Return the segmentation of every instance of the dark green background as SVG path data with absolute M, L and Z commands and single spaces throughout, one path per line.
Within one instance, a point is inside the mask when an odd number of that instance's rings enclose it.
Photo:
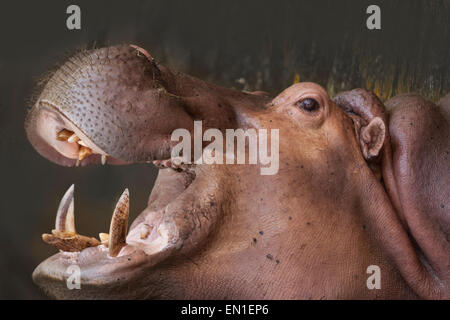
M 147 165 L 124 167 L 61 168 L 43 159 L 31 148 L 24 135 L 23 124 L 28 106 L 27 102 L 40 76 L 78 48 L 121 43 L 135 43 L 148 49 L 155 58 L 168 66 L 222 85 L 250 90 L 264 90 L 274 94 L 291 84 L 297 74 L 301 81 L 315 81 L 326 87 L 332 95 L 344 89 L 365 87 L 373 90 L 384 99 L 399 92 L 417 91 L 435 101 L 449 91 L 449 35 L 450 1 L 444 0 L 367 1 L 363 0 L 261 1 L 70 1 L 16 1 L 2 2 L 0 17 L 1 48 L 0 53 L 0 164 L 2 182 L 0 188 L 0 298 L 43 298 L 31 281 L 31 273 L 37 263 L 56 251 L 40 241 L 40 234 L 51 230 L 60 197 L 71 183 L 76 183 L 76 220 L 78 230 L 87 235 L 107 232 L 114 203 L 125 187 L 131 188 L 131 220 L 143 209 L 155 177 L 156 170 Z M 69 4 L 79 4 L 82 10 L 82 31 L 70 31 L 65 28 L 66 9 Z M 382 31 L 366 30 L 366 9 L 369 4 L 378 4 L 382 11 Z M 235 81 L 241 78 L 245 79 L 246 85 Z

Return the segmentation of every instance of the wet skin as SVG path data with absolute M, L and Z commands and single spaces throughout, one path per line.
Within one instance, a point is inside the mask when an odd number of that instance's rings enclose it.
M 448 198 L 450 179 L 450 105 L 448 96 L 436 105 L 416 95 L 397 96 L 384 105 L 370 92 L 360 89 L 341 93 L 332 100 L 323 88 L 313 83 L 296 83 L 273 98 L 263 93 L 248 93 L 219 87 L 180 73 L 173 72 L 159 64 L 143 49 L 125 45 L 83 52 L 70 59 L 50 78 L 29 114 L 25 126 L 28 138 L 38 152 L 51 161 L 66 166 L 101 164 L 123 164 L 152 161 L 161 168 L 146 208 L 126 231 L 128 196 L 125 192 L 114 213 L 109 234 L 97 243 L 89 243 L 76 233 L 69 208 L 73 198 L 69 190 L 60 207 L 54 232 L 45 239 L 64 250 L 41 263 L 33 273 L 33 279 L 48 295 L 61 299 L 68 298 L 305 299 L 450 298 L 450 216 Z M 182 127 L 192 132 L 194 120 L 203 120 L 203 128 L 232 129 L 279 129 L 279 172 L 274 175 L 260 175 L 260 165 L 174 165 L 169 159 L 174 142 L 170 138 L 172 131 Z M 81 290 L 67 290 L 67 267 L 74 263 L 81 267 Z M 366 268 L 375 264 L 381 269 L 381 290 L 368 290 Z

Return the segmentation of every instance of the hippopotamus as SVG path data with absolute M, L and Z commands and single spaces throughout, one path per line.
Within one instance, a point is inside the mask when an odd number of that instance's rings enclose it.
M 27 115 L 25 129 L 29 141 L 42 156 L 62 166 L 121 165 L 144 162 L 157 165 L 159 172 L 146 208 L 128 228 L 128 211 L 132 195 L 125 189 L 113 211 L 109 233 L 103 233 L 97 238 L 78 234 L 75 227 L 73 185 L 62 197 L 52 234 L 43 234 L 43 240 L 57 247 L 60 251 L 43 262 L 33 272 L 33 281 L 51 297 L 61 299 L 421 299 L 450 299 L 450 94 L 436 104 L 414 93 L 397 95 L 384 103 L 371 92 L 360 88 L 340 93 L 333 98 L 318 84 L 306 82 L 295 83 L 274 97 L 264 92 L 247 92 L 221 87 L 164 67 L 144 49 L 133 45 L 119 45 L 80 52 L 65 62 L 49 78 Z M 171 152 L 176 144 L 170 137 L 177 128 L 193 132 L 195 120 L 201 120 L 203 129 L 215 128 L 221 132 L 231 129 L 277 129 L 279 162 L 276 174 L 261 174 L 262 163 L 187 163 L 173 160 Z M 79 268 L 79 291 L 67 285 L 73 264 Z M 371 287 L 373 272 L 378 270 L 379 284 Z

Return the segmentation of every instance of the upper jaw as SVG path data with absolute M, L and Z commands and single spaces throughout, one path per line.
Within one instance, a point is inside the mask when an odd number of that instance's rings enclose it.
M 94 164 L 104 164 L 106 163 L 114 165 L 129 164 L 129 162 L 112 156 L 100 147 L 93 141 L 73 122 L 48 101 L 39 101 L 33 108 L 28 115 L 25 123 L 25 128 L 28 139 L 37 151 L 43 156 L 54 163 L 65 166 L 84 166 Z M 89 151 L 83 153 L 82 151 Z

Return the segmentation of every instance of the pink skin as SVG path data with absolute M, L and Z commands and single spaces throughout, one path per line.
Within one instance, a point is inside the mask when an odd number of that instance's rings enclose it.
M 131 225 L 124 245 L 117 257 L 111 257 L 103 244 L 73 253 L 60 252 L 39 265 L 33 275 L 33 280 L 51 296 L 58 298 L 285 298 L 292 299 L 355 298 L 359 299 L 394 298 L 450 298 L 448 227 L 448 207 L 435 207 L 436 202 L 444 204 L 445 183 L 448 179 L 447 163 L 442 158 L 450 140 L 448 117 L 441 116 L 439 108 L 449 109 L 446 99 L 439 107 L 418 97 L 414 101 L 400 97 L 388 104 L 390 117 L 384 106 L 373 94 L 361 89 L 340 94 L 333 101 L 322 87 L 312 83 L 296 83 L 272 99 L 265 94 L 240 92 L 212 85 L 183 74 L 175 73 L 156 63 L 145 49 L 132 45 L 99 49 L 78 55 L 70 60 L 51 77 L 27 118 L 26 129 L 28 138 L 37 151 L 51 161 L 68 166 L 75 165 L 78 151 L 76 144 L 56 140 L 55 136 L 62 129 L 73 131 L 96 153 L 83 160 L 82 165 L 100 163 L 100 154 L 109 155 L 108 164 L 121 164 L 169 159 L 174 142 L 169 139 L 174 129 L 185 128 L 192 133 L 194 120 L 203 119 L 203 129 L 262 128 L 280 130 L 280 167 L 277 176 L 260 176 L 260 165 L 197 165 L 177 171 L 173 168 L 161 169 L 146 208 Z M 82 269 L 82 290 L 66 290 L 67 267 L 76 262 Z M 383 290 L 368 290 L 365 282 L 367 265 L 381 266 Z M 438 121 L 441 135 L 430 145 L 427 134 Z M 425 150 L 432 144 L 434 148 L 430 155 L 441 155 L 430 159 L 419 152 L 407 153 L 414 148 Z M 413 184 L 405 172 L 410 171 L 427 173 Z M 402 122 L 404 116 L 414 120 L 418 127 L 417 134 Z M 413 108 L 426 103 L 430 111 L 424 115 Z M 308 99 L 315 101 L 314 109 L 305 109 L 303 102 Z M 433 206 L 418 209 L 431 198 Z M 427 176 L 433 176 L 434 182 L 427 181 Z

